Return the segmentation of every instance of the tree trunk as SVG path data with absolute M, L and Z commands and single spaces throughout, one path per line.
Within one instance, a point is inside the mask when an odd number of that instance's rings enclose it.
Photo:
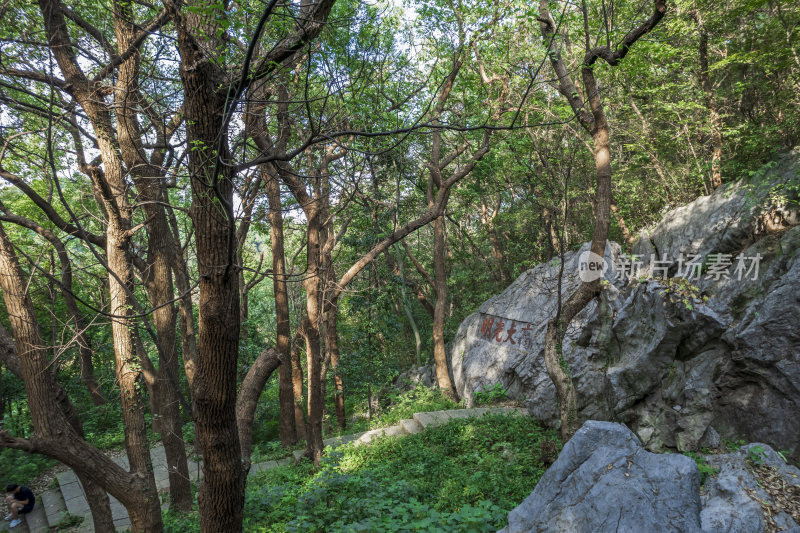
M 270 236 L 272 251 L 273 286 L 276 314 L 276 343 L 275 347 L 281 362 L 278 369 L 280 417 L 280 439 L 284 447 L 291 447 L 299 440 L 295 425 L 294 400 L 292 377 L 290 326 L 290 318 L 285 261 L 282 208 L 280 194 L 280 185 L 276 173 L 268 173 L 265 168 L 261 175 L 265 183 L 269 205 Z
M 261 352 L 247 373 L 242 383 L 237 402 L 236 414 L 242 458 L 241 458 L 245 471 L 249 471 L 251 463 L 253 422 L 258 400 L 266 383 L 274 371 L 281 363 L 279 353 L 274 348 L 267 348 Z
M 48 455 L 68 464 L 79 474 L 88 496 L 94 497 L 92 512 L 97 522 L 97 528 L 106 531 L 114 531 L 106 489 L 111 490 L 129 511 L 133 531 L 137 533 L 161 531 L 161 516 L 156 497 L 156 515 L 150 501 L 156 493 L 149 490 L 150 480 L 140 475 L 129 476 L 109 459 L 82 439 L 78 417 L 66 394 L 51 371 L 44 343 L 38 330 L 38 323 L 18 261 L 2 225 L 0 225 L 0 285 L 14 336 L 16 354 L 4 353 L 6 366 L 21 377 L 26 387 L 27 401 L 34 427 L 34 436 L 29 442 L 11 437 L 6 431 L 0 432 L 0 443 L 5 446 Z M 101 480 L 105 482 L 101 489 L 94 483 Z
M 492 249 L 492 256 L 498 273 L 496 277 L 502 283 L 506 283 L 511 276 L 506 267 L 506 263 L 502 240 L 501 240 L 494 222 L 502 206 L 502 198 L 500 193 L 497 193 L 495 206 L 490 210 L 485 201 L 482 201 L 480 213 L 481 222 L 487 229 Z
M 174 510 L 189 512 L 193 504 L 186 452 L 181 424 L 178 382 L 179 368 L 176 333 L 176 310 L 172 302 L 174 295 L 171 271 L 171 252 L 172 241 L 163 207 L 153 203 L 145 206 L 150 222 L 148 245 L 147 272 L 143 273 L 153 313 L 159 360 L 159 365 L 154 385 L 154 403 L 158 429 L 164 446 L 168 469 L 171 505 Z M 142 182 L 149 179 L 145 177 L 138 182 L 141 197 L 147 198 L 147 184 Z
M 422 343 L 419 329 L 413 315 L 410 303 L 407 297 L 405 270 L 405 262 L 401 252 L 398 263 L 400 267 L 394 266 L 393 270 L 398 274 L 401 280 L 401 295 L 402 303 L 405 314 L 413 333 L 415 341 L 415 364 L 418 366 L 422 365 L 421 356 Z M 391 253 L 387 250 L 386 255 L 391 267 L 394 263 L 391 257 Z
M 134 325 L 130 319 L 126 318 L 133 308 L 129 286 L 132 281 L 132 269 L 127 257 L 128 242 L 124 235 L 127 228 L 118 226 L 111 220 L 107 234 L 107 247 L 108 267 L 113 275 L 109 275 L 110 297 L 110 313 L 118 318 L 112 319 L 112 330 L 114 349 L 116 356 L 116 379 L 120 388 L 120 398 L 124 431 L 125 447 L 131 471 L 143 477 L 146 482 L 149 504 L 146 508 L 129 510 L 133 531 L 149 531 L 155 526 L 160 532 L 162 528 L 159 504 L 147 438 L 147 430 L 144 417 L 144 407 L 137 382 L 141 379 L 141 363 L 135 354 L 133 332 Z
M 176 288 L 179 295 L 177 301 L 181 350 L 184 372 L 189 386 L 190 394 L 193 389 L 197 355 L 197 341 L 193 307 L 192 294 L 186 259 L 183 254 L 176 217 L 172 208 L 167 210 L 175 252 L 171 254 L 172 264 L 171 266 Z M 192 412 L 194 428 L 193 453 L 197 455 L 202 454 L 197 433 L 196 423 Z
M 240 342 L 246 343 L 249 334 L 247 322 L 249 311 L 248 299 L 247 297 L 246 282 L 244 274 L 244 270 L 241 267 L 238 271 L 239 289 L 240 294 L 239 298 L 240 304 Z M 238 244 L 236 254 L 236 264 L 242 266 L 243 266 L 243 256 L 242 243 Z
M 137 188 L 148 222 L 148 251 L 145 270 L 142 274 L 151 305 L 159 364 L 153 388 L 154 419 L 164 445 L 169 474 L 171 504 L 174 510 L 189 512 L 193 504 L 180 416 L 177 378 L 179 369 L 176 339 L 176 309 L 172 302 L 174 295 L 171 268 L 174 245 L 164 207 L 158 203 L 162 200 L 161 181 L 152 176 L 164 177 L 160 166 L 151 166 L 145 157 L 138 118 L 139 79 L 139 54 L 135 53 L 119 66 L 115 95 L 115 108 L 119 123 L 118 134 L 120 154 Z M 116 6 L 115 29 L 120 53 L 131 47 L 137 31 L 132 10 L 127 3 Z
M 714 190 L 722 184 L 721 163 L 723 143 L 721 118 L 719 112 L 709 72 L 708 49 L 708 34 L 701 16 L 697 11 L 696 16 L 699 34 L 699 48 L 700 80 L 706 106 L 709 112 L 712 148 L 711 171 L 711 186 Z
M 198 351 L 192 389 L 197 435 L 203 456 L 204 479 L 198 494 L 201 529 L 204 533 L 237 533 L 241 531 L 245 481 L 236 417 L 237 373 L 240 317 L 238 272 L 235 266 L 235 234 L 233 204 L 233 185 L 227 165 L 229 157 L 223 131 L 223 111 L 226 107 L 225 94 L 218 90 L 219 75 L 218 66 L 198 48 L 194 36 L 178 29 L 178 47 L 181 57 L 181 77 L 185 90 L 184 106 L 187 138 L 194 148 L 189 153 L 189 172 L 191 177 L 192 203 L 190 213 L 195 228 L 199 283 L 199 305 Z M 186 17 L 198 32 L 205 31 L 201 14 L 189 13 Z
M 173 211 L 170 207 L 167 211 L 175 253 L 171 254 L 172 264 L 171 266 L 176 288 L 179 294 L 177 302 L 181 348 L 184 371 L 191 391 L 196 370 L 197 344 L 190 279 L 186 259 L 183 254 L 179 234 L 178 222 Z
M 644 138 L 643 143 L 655 170 L 663 186 L 668 205 L 673 203 L 673 197 L 670 188 L 668 184 L 667 173 L 664 168 L 653 147 L 653 142 L 649 126 L 643 114 L 633 98 L 630 88 L 626 82 L 626 90 L 629 104 L 639 119 L 642 127 L 642 131 Z
M 306 438 L 306 423 L 303 406 L 304 402 L 303 385 L 303 372 L 300 355 L 300 348 L 299 343 L 301 339 L 304 339 L 304 335 L 298 334 L 292 344 L 290 353 L 291 359 L 292 379 L 292 383 L 294 410 L 294 416 L 297 442 Z
M 320 326 L 322 317 L 321 300 L 322 293 L 320 268 L 322 239 L 321 203 L 319 195 L 312 198 L 307 192 L 304 184 L 299 181 L 294 173 L 286 165 L 278 167 L 279 174 L 301 206 L 306 217 L 307 235 L 306 259 L 307 265 L 303 282 L 306 295 L 306 320 L 302 330 L 306 341 L 307 371 L 307 409 L 306 440 L 307 446 L 305 454 L 317 465 L 320 461 L 323 447 L 322 440 L 322 425 L 324 402 L 321 383 L 322 373 L 322 358 L 320 336 Z M 314 188 L 319 192 L 319 184 Z
M 331 303 L 331 308 L 327 313 L 327 322 L 326 331 L 327 335 L 326 344 L 327 349 L 330 355 L 330 367 L 333 372 L 334 392 L 334 400 L 337 423 L 340 429 L 344 430 L 346 427 L 346 416 L 343 389 L 343 383 L 339 366 L 338 329 L 338 298 L 337 301 Z
M 559 45 L 552 43 L 556 38 L 556 25 L 550 14 L 548 0 L 540 0 L 539 8 L 542 37 L 553 46 L 548 52 L 551 65 L 558 79 L 559 91 L 566 98 L 579 122 L 593 137 L 593 153 L 596 170 L 596 187 L 594 205 L 595 226 L 591 244 L 591 251 L 602 259 L 604 255 L 610 225 L 612 172 L 610 154 L 609 130 L 594 73 L 596 62 L 600 57 L 613 67 L 625 56 L 636 41 L 655 27 L 666 12 L 666 3 L 662 0 L 653 0 L 654 12 L 648 20 L 629 32 L 615 49 L 603 48 L 587 49 L 581 69 L 584 95 L 588 98 L 590 113 L 586 109 L 581 93 L 576 89 L 559 50 Z M 561 276 L 564 267 L 562 259 L 558 290 L 558 305 L 555 317 L 549 321 L 545 337 L 545 365 L 549 376 L 556 388 L 560 415 L 562 441 L 566 443 L 578 429 L 577 404 L 574 385 L 567 364 L 563 359 L 563 336 L 571 321 L 600 291 L 600 279 L 583 282 L 562 307 L 561 302 Z M 584 25 L 588 27 L 587 13 L 583 11 Z M 586 35 L 587 44 L 591 37 Z
M 444 336 L 444 326 L 447 308 L 446 248 L 444 229 L 444 215 L 433 220 L 434 248 L 434 286 L 435 302 L 433 322 L 433 347 L 434 361 L 438 385 L 441 391 L 450 398 L 456 399 L 456 393 L 450 378 L 446 356 Z
M 612 197 L 610 204 L 610 209 L 623 236 L 623 238 L 628 245 L 632 245 L 636 239 L 629 229 L 623 217 L 618 211 L 616 203 Z
M 114 531 L 114 525 L 107 491 L 88 477 L 79 469 L 76 473 L 86 493 L 96 531 Z M 10 335 L 0 325 L 0 358 L 12 374 L 24 382 L 17 350 Z M 83 428 L 77 413 L 66 392 L 57 381 L 53 380 L 55 387 L 52 391 L 61 412 L 80 439 L 84 438 Z M 18 294 L 10 293 L 11 298 L 19 298 Z M 20 305 L 25 305 L 23 301 Z
M 306 275 L 303 283 L 306 293 L 306 300 L 307 322 L 305 329 L 307 348 L 308 372 L 308 425 L 306 454 L 312 459 L 315 464 L 319 464 L 323 448 L 322 439 L 322 425 L 323 403 L 321 383 L 322 359 L 319 326 L 321 320 L 320 305 L 320 271 L 319 267 L 320 251 L 320 213 L 315 200 L 313 205 L 305 205 L 304 209 L 307 219 L 307 266 Z
M 389 248 L 385 252 L 389 266 L 392 270 L 414 293 L 417 299 L 432 319 L 434 312 L 434 306 L 430 304 L 426 295 L 421 285 L 416 283 L 405 276 L 405 271 L 403 253 L 399 254 L 397 262 L 392 258 Z M 432 289 L 433 284 L 432 279 L 424 268 L 415 257 L 405 240 L 401 240 L 401 244 L 405 252 L 423 278 Z
M 86 334 L 87 327 L 78 307 L 73 292 L 73 280 L 72 265 L 65 246 L 56 234 L 32 220 L 5 211 L 5 215 L 0 218 L 31 230 L 37 233 L 47 240 L 55 249 L 60 262 L 62 270 L 60 286 L 60 292 L 72 323 L 73 333 L 78 349 L 81 378 L 95 405 L 105 404 L 106 400 L 95 378 L 92 357 L 92 349 Z M 4 208 L 0 203 L 0 208 Z

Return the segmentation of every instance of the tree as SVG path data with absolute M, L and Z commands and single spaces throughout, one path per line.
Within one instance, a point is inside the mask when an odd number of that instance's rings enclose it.
M 666 1 L 654 0 L 651 17 L 623 36 L 618 44 L 612 47 L 610 29 L 605 27 L 606 46 L 592 46 L 589 32 L 588 7 L 584 1 L 580 8 L 585 30 L 584 36 L 585 52 L 581 63 L 582 87 L 581 91 L 574 84 L 559 46 L 556 41 L 561 37 L 559 27 L 549 12 L 549 1 L 541 0 L 539 7 L 539 18 L 542 35 L 547 44 L 547 54 L 558 81 L 557 89 L 568 102 L 576 118 L 593 139 L 593 153 L 596 169 L 596 184 L 594 205 L 595 223 L 590 249 L 602 261 L 605 251 L 610 224 L 612 178 L 609 128 L 595 74 L 596 62 L 601 59 L 611 66 L 617 65 L 627 54 L 634 43 L 653 29 L 663 17 L 666 11 Z M 577 405 L 574 385 L 567 371 L 562 368 L 561 355 L 561 344 L 565 330 L 571 321 L 601 290 L 600 278 L 590 281 L 584 281 L 562 306 L 559 284 L 559 304 L 556 315 L 548 323 L 545 340 L 545 360 L 547 371 L 556 388 L 559 405 L 562 438 L 565 442 L 578 430 Z M 590 111 L 585 110 L 588 102 Z

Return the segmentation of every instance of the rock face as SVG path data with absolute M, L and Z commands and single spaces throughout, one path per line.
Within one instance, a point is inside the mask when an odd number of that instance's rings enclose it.
M 702 497 L 701 523 L 704 531 L 711 533 L 759 533 L 765 531 L 766 527 L 761 501 L 768 506 L 777 530 L 800 532 L 800 487 L 800 469 L 786 464 L 771 447 L 765 444 L 755 443 L 742 447 L 734 453 L 719 455 L 709 455 L 704 458 L 718 472 L 706 481 Z M 775 488 L 770 491 L 780 493 L 780 498 L 788 500 L 796 517 L 792 516 L 762 485 Z M 759 482 L 755 468 L 771 478 Z
M 588 421 L 565 446 L 556 462 L 543 476 L 530 496 L 509 514 L 509 524 L 503 533 L 545 532 L 602 533 L 625 532 L 636 533 L 677 532 L 688 533 L 701 532 L 699 482 L 698 468 L 692 459 L 678 454 L 659 455 L 645 451 L 637 437 L 622 424 Z
M 626 422 L 650 449 L 676 448 L 680 451 L 719 446 L 722 438 L 765 442 L 800 457 L 800 276 L 800 218 L 797 210 L 800 181 L 800 151 L 796 150 L 756 173 L 749 181 L 721 187 L 715 193 L 668 213 L 658 225 L 642 234 L 632 250 L 643 267 L 635 271 L 636 257 L 627 259 L 628 267 L 619 268 L 625 257 L 617 244 L 608 243 L 604 259 L 617 269 L 603 294 L 574 319 L 565 336 L 563 355 L 576 385 L 580 418 Z M 529 269 L 501 294 L 487 301 L 461 324 L 452 347 L 453 374 L 458 394 L 471 404 L 474 392 L 501 382 L 510 398 L 523 402 L 534 417 L 554 426 L 558 421 L 554 388 L 546 373 L 543 360 L 545 323 L 556 313 L 559 260 Z M 582 250 L 566 254 L 561 292 L 564 299 L 579 286 L 578 266 Z M 727 277 L 715 273 L 728 263 Z
M 639 439 L 625 425 L 609 422 L 587 421 L 563 449 L 557 460 L 541 479 L 530 496 L 509 514 L 509 525 L 500 533 L 558 533 L 568 531 L 574 533 L 658 532 L 705 533 L 759 533 L 767 530 L 768 520 L 773 531 L 800 532 L 800 469 L 787 465 L 767 444 L 751 444 L 729 454 L 704 456 L 705 461 L 717 472 L 708 477 L 701 492 L 699 469 L 691 458 L 677 454 L 656 454 L 645 451 Z M 762 505 L 769 510 L 767 519 Z

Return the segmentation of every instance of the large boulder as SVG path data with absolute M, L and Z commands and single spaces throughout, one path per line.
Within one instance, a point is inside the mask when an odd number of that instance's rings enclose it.
M 544 475 L 528 498 L 508 514 L 508 526 L 500 533 L 554 533 L 657 532 L 704 533 L 762 533 L 766 531 L 800 532 L 800 469 L 787 464 L 769 445 L 756 443 L 744 446 L 732 453 L 696 457 L 704 464 L 707 478 L 701 491 L 699 468 L 693 459 L 679 454 L 657 454 L 646 451 L 637 436 L 621 423 L 587 421 L 566 445 L 557 460 Z
M 800 448 L 800 346 L 800 229 L 797 209 L 800 186 L 800 153 L 796 150 L 745 181 L 722 187 L 712 194 L 667 214 L 661 222 L 643 234 L 631 250 L 639 258 L 626 256 L 618 244 L 608 243 L 604 260 L 617 268 L 600 296 L 575 317 L 565 335 L 563 354 L 577 389 L 579 418 L 626 422 L 650 449 L 676 448 L 682 451 L 718 446 L 723 438 L 765 442 L 798 457 Z M 524 402 L 531 415 L 551 425 L 559 424 L 554 388 L 544 368 L 544 330 L 556 310 L 560 265 L 556 259 L 525 272 L 501 294 L 489 300 L 462 323 L 453 342 L 452 359 L 457 393 L 471 405 L 475 391 L 500 383 L 511 399 Z M 566 254 L 561 284 L 563 301 L 579 286 L 578 265 L 584 249 Z M 731 262 L 727 277 L 713 274 L 709 258 Z M 699 270 L 686 267 L 693 255 Z M 642 267 L 638 272 L 631 267 L 638 259 Z
M 661 455 L 645 451 L 639 439 L 625 425 L 606 422 L 588 421 L 565 446 L 557 460 L 543 476 L 530 496 L 509 514 L 509 524 L 502 532 L 507 533 L 539 532 L 612 533 L 622 532 L 639 533 L 677 532 L 688 533 L 701 533 L 700 515 L 699 472 L 694 460 L 678 454 Z

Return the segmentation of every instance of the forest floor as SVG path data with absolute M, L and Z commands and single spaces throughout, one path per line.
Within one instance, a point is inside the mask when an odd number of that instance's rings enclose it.
M 431 429 L 427 433 L 432 433 L 454 421 L 469 424 L 485 415 L 489 418 L 529 420 L 520 409 L 512 407 L 496 407 L 492 408 L 458 409 L 414 413 L 411 418 L 400 420 L 398 424 L 357 433 L 329 438 L 325 442 L 330 452 L 320 469 L 315 469 L 311 463 L 303 459 L 301 450 L 294 450 L 294 458 L 286 457 L 281 460 L 270 459 L 252 464 L 248 493 L 263 491 L 264 487 L 262 480 L 266 474 L 281 479 L 286 476 L 299 480 L 329 468 L 331 458 L 350 453 L 361 445 L 371 443 L 379 447 L 403 439 L 387 438 L 405 435 L 416 437 L 426 429 Z M 94 531 L 82 488 L 72 472 L 63 466 L 51 468 L 31 484 L 35 489 L 41 503 L 40 516 L 28 520 L 24 528 L 15 528 L 15 531 L 42 533 L 53 531 L 84 533 Z M 197 525 L 197 512 L 187 515 L 176 515 L 166 512 L 165 523 L 167 530 L 182 533 L 195 530 Z M 158 445 L 151 449 L 159 490 L 166 490 L 168 481 L 163 447 Z M 118 502 L 112 498 L 112 509 L 118 529 L 123 530 L 127 525 L 127 514 Z M 120 464 L 125 466 L 127 459 L 121 451 L 116 450 L 107 452 Z M 257 509 L 251 507 L 246 514 L 250 518 L 264 513 L 262 500 Z M 190 470 L 199 474 L 200 470 L 195 462 Z M 257 531 L 252 524 L 246 527 L 247 531 Z M 501 516 L 495 508 L 494 518 Z M 5 523 L 0 525 L 0 531 L 5 530 Z

